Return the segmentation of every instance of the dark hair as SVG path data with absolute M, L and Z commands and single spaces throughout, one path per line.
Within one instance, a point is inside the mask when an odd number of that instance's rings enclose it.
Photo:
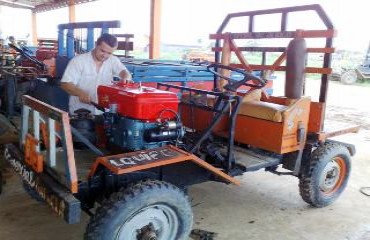
M 103 33 L 97 40 L 96 44 L 99 45 L 103 42 L 104 42 L 109 45 L 109 46 L 113 48 L 117 46 L 118 42 L 116 37 L 108 33 Z

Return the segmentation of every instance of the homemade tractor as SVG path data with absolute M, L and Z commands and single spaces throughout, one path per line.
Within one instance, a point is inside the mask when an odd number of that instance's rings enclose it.
M 19 145 L 6 144 L 5 157 L 22 179 L 25 188 L 31 196 L 48 204 L 69 223 L 79 223 L 81 210 L 92 216 L 85 233 L 85 239 L 187 239 L 192 227 L 192 212 L 190 202 L 184 191 L 193 184 L 209 181 L 240 184 L 236 177 L 248 172 L 263 169 L 279 175 L 292 175 L 298 177 L 300 193 L 304 201 L 315 207 L 324 207 L 335 201 L 346 187 L 351 167 L 350 158 L 355 152 L 355 147 L 349 144 L 330 140 L 333 136 L 356 131 L 356 127 L 331 131 L 324 129 L 324 117 L 328 80 L 327 76 L 330 72 L 330 55 L 334 50 L 331 45 L 335 32 L 330 21 L 319 5 L 295 7 L 229 14 L 216 34 L 210 36 L 218 41 L 215 48 L 217 62 L 208 66 L 206 70 L 215 75 L 214 91 L 163 83 L 158 83 L 158 88 L 144 87 L 139 84 L 98 86 L 98 103 L 91 103 L 103 111 L 103 115 L 93 116 L 83 109 L 70 117 L 68 113 L 30 96 L 23 96 L 22 122 Z M 307 12 L 316 12 L 326 26 L 324 30 L 287 31 L 287 20 L 290 13 Z M 277 70 L 286 72 L 285 96 L 279 97 L 268 96 L 263 90 L 266 81 L 251 74 L 251 70 L 272 71 Z M 237 47 L 234 39 L 248 39 L 253 38 L 288 38 L 292 39 L 287 47 Z M 276 32 L 256 32 L 253 27 L 255 16 L 273 14 L 281 14 L 281 28 Z M 319 102 L 304 95 L 304 77 L 306 72 L 322 74 Z M 260 51 L 264 57 L 267 52 L 283 52 L 272 65 L 250 65 L 240 51 Z M 232 18 L 246 17 L 249 21 L 249 31 L 245 33 L 224 33 L 223 29 Z M 311 52 L 320 52 L 324 54 L 322 68 L 305 67 L 306 55 Z M 308 48 L 305 43 L 307 38 L 324 38 L 324 48 Z M 237 65 L 230 62 L 232 51 L 236 54 L 241 63 Z M 230 71 L 238 73 L 239 79 L 229 77 Z M 243 86 L 249 86 L 249 91 L 237 91 Z M 279 66 L 285 61 L 285 66 Z
M 5 65 L 0 65 L 0 110 L 6 117 L 11 118 L 20 114 L 21 102 L 20 96 L 26 93 L 29 93 L 33 87 L 37 78 L 54 77 L 55 66 L 54 65 L 55 59 L 51 48 L 45 48 L 45 40 L 41 40 L 39 48 L 36 52 L 36 56 L 27 46 L 17 46 L 9 43 L 9 51 L 12 50 L 13 56 L 12 60 L 7 60 Z

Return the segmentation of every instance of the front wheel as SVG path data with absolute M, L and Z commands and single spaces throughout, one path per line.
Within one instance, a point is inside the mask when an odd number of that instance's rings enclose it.
M 104 201 L 90 221 L 85 234 L 85 239 L 95 239 L 110 240 L 114 239 L 135 240 L 153 239 L 160 240 L 176 240 L 187 239 L 191 230 L 193 217 L 190 203 L 183 191 L 171 184 L 155 180 L 149 180 L 140 182 L 128 188 L 111 195 L 107 201 Z
M 308 172 L 300 177 L 299 187 L 301 196 L 303 200 L 315 207 L 324 207 L 334 202 L 340 195 L 346 187 L 349 177 L 351 168 L 350 155 L 348 150 L 345 146 L 338 144 L 328 143 L 317 148 L 312 154 Z

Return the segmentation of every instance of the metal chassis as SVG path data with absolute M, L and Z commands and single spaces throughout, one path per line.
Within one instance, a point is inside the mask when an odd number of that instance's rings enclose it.
M 241 68 L 249 71 L 253 70 L 268 71 L 286 71 L 286 67 L 281 65 L 286 58 L 286 47 L 238 47 L 234 40 L 251 39 L 278 39 L 302 37 L 303 38 L 321 38 L 325 40 L 325 46 L 322 48 L 307 48 L 307 53 L 323 53 L 324 57 L 322 67 L 306 67 L 306 73 L 317 73 L 321 74 L 321 83 L 319 101 L 320 105 L 323 105 L 318 113 L 320 117 L 318 130 L 309 134 L 318 140 L 322 134 L 325 111 L 325 105 L 327 97 L 328 85 L 328 76 L 331 72 L 330 63 L 331 65 L 331 55 L 334 51 L 333 44 L 333 38 L 336 34 L 333 24 L 319 4 L 308 5 L 282 8 L 232 13 L 227 15 L 215 34 L 211 34 L 209 38 L 217 40 L 215 46 L 212 50 L 215 51 L 215 58 L 217 63 Z M 326 28 L 322 30 L 305 30 L 287 31 L 289 14 L 299 12 L 308 12 L 313 11 Z M 255 27 L 256 17 L 266 15 L 272 15 L 280 14 L 280 28 L 275 31 L 266 32 L 256 31 Z M 248 19 L 248 28 L 246 32 L 230 33 L 224 32 L 231 19 L 240 19 L 242 18 Z M 262 53 L 262 62 L 260 65 L 250 64 L 244 56 L 242 52 L 258 52 Z M 279 52 L 282 54 L 270 65 L 266 65 L 266 52 Z M 231 64 L 230 57 L 232 52 L 234 52 L 241 64 Z M 215 86 L 217 83 L 217 78 L 215 78 Z
M 109 194 L 116 189 L 120 180 L 134 176 L 134 180 L 152 177 L 159 179 L 171 181 L 171 177 L 163 174 L 171 168 L 176 172 L 175 182 L 186 163 L 190 168 L 191 175 L 185 177 L 192 183 L 183 182 L 187 180 L 178 181 L 180 185 L 185 186 L 195 183 L 210 180 L 220 181 L 240 185 L 239 181 L 229 175 L 192 154 L 197 147 L 194 147 L 192 152 L 187 152 L 170 145 L 165 147 L 102 157 L 98 149 L 93 150 L 98 157 L 92 167 L 86 181 L 78 181 L 76 164 L 72 141 L 72 134 L 76 134 L 70 125 L 68 113 L 60 110 L 29 96 L 24 95 L 23 103 L 20 142 L 18 147 L 12 144 L 6 144 L 5 157 L 28 186 L 39 195 L 61 216 L 70 224 L 79 222 L 82 208 L 89 214 L 89 210 L 99 198 L 98 194 Z M 36 160 L 27 154 L 27 136 L 31 136 L 34 141 L 30 151 L 38 156 Z M 56 171 L 56 161 L 63 161 L 65 173 L 61 174 Z M 60 159 L 57 159 L 56 150 L 57 138 L 60 139 L 62 155 Z M 42 153 L 40 143 L 42 138 L 46 149 Z M 228 104 L 224 104 L 220 110 L 220 114 L 228 108 Z M 165 158 L 158 158 L 159 153 L 164 153 Z M 37 159 L 41 161 L 43 166 L 37 166 Z M 203 170 L 197 174 L 194 167 Z M 238 99 L 233 96 L 225 99 Z M 176 153 L 171 155 L 167 153 Z
M 193 94 L 210 95 L 217 97 L 215 104 L 211 107 L 193 102 L 187 104 L 190 106 L 208 110 L 214 112 L 215 114 L 210 125 L 204 131 L 196 142 L 188 151 L 192 153 L 196 153 L 203 142 L 208 139 L 217 124 L 228 110 L 230 110 L 229 117 L 230 119 L 228 132 L 229 134 L 228 136 L 227 153 L 225 157 L 225 161 L 223 161 L 222 166 L 227 173 L 231 173 L 235 165 L 235 158 L 233 152 L 234 143 L 235 127 L 237 113 L 239 109 L 241 101 L 241 97 L 237 95 L 234 95 L 228 92 L 217 92 L 202 90 L 186 87 L 163 83 L 158 83 L 158 88 L 163 87 L 167 90 L 171 89 L 177 89 L 181 91 L 182 94 L 185 91 L 189 93 L 190 100 Z

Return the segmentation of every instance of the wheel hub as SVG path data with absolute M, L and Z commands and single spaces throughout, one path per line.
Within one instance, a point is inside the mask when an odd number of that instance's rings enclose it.
M 163 240 L 176 239 L 177 232 L 179 224 L 176 212 L 173 209 L 166 205 L 160 204 L 150 206 L 146 207 L 132 214 L 130 218 L 121 225 L 115 239 L 118 240 Z
M 152 222 L 148 225 L 143 227 L 142 229 L 138 230 L 137 231 L 138 234 L 137 239 L 144 240 L 157 240 L 157 235 L 153 224 Z
M 330 192 L 336 185 L 340 177 L 340 172 L 341 170 L 339 164 L 335 161 L 330 161 L 325 167 L 322 173 L 320 180 L 320 189 L 324 192 Z

